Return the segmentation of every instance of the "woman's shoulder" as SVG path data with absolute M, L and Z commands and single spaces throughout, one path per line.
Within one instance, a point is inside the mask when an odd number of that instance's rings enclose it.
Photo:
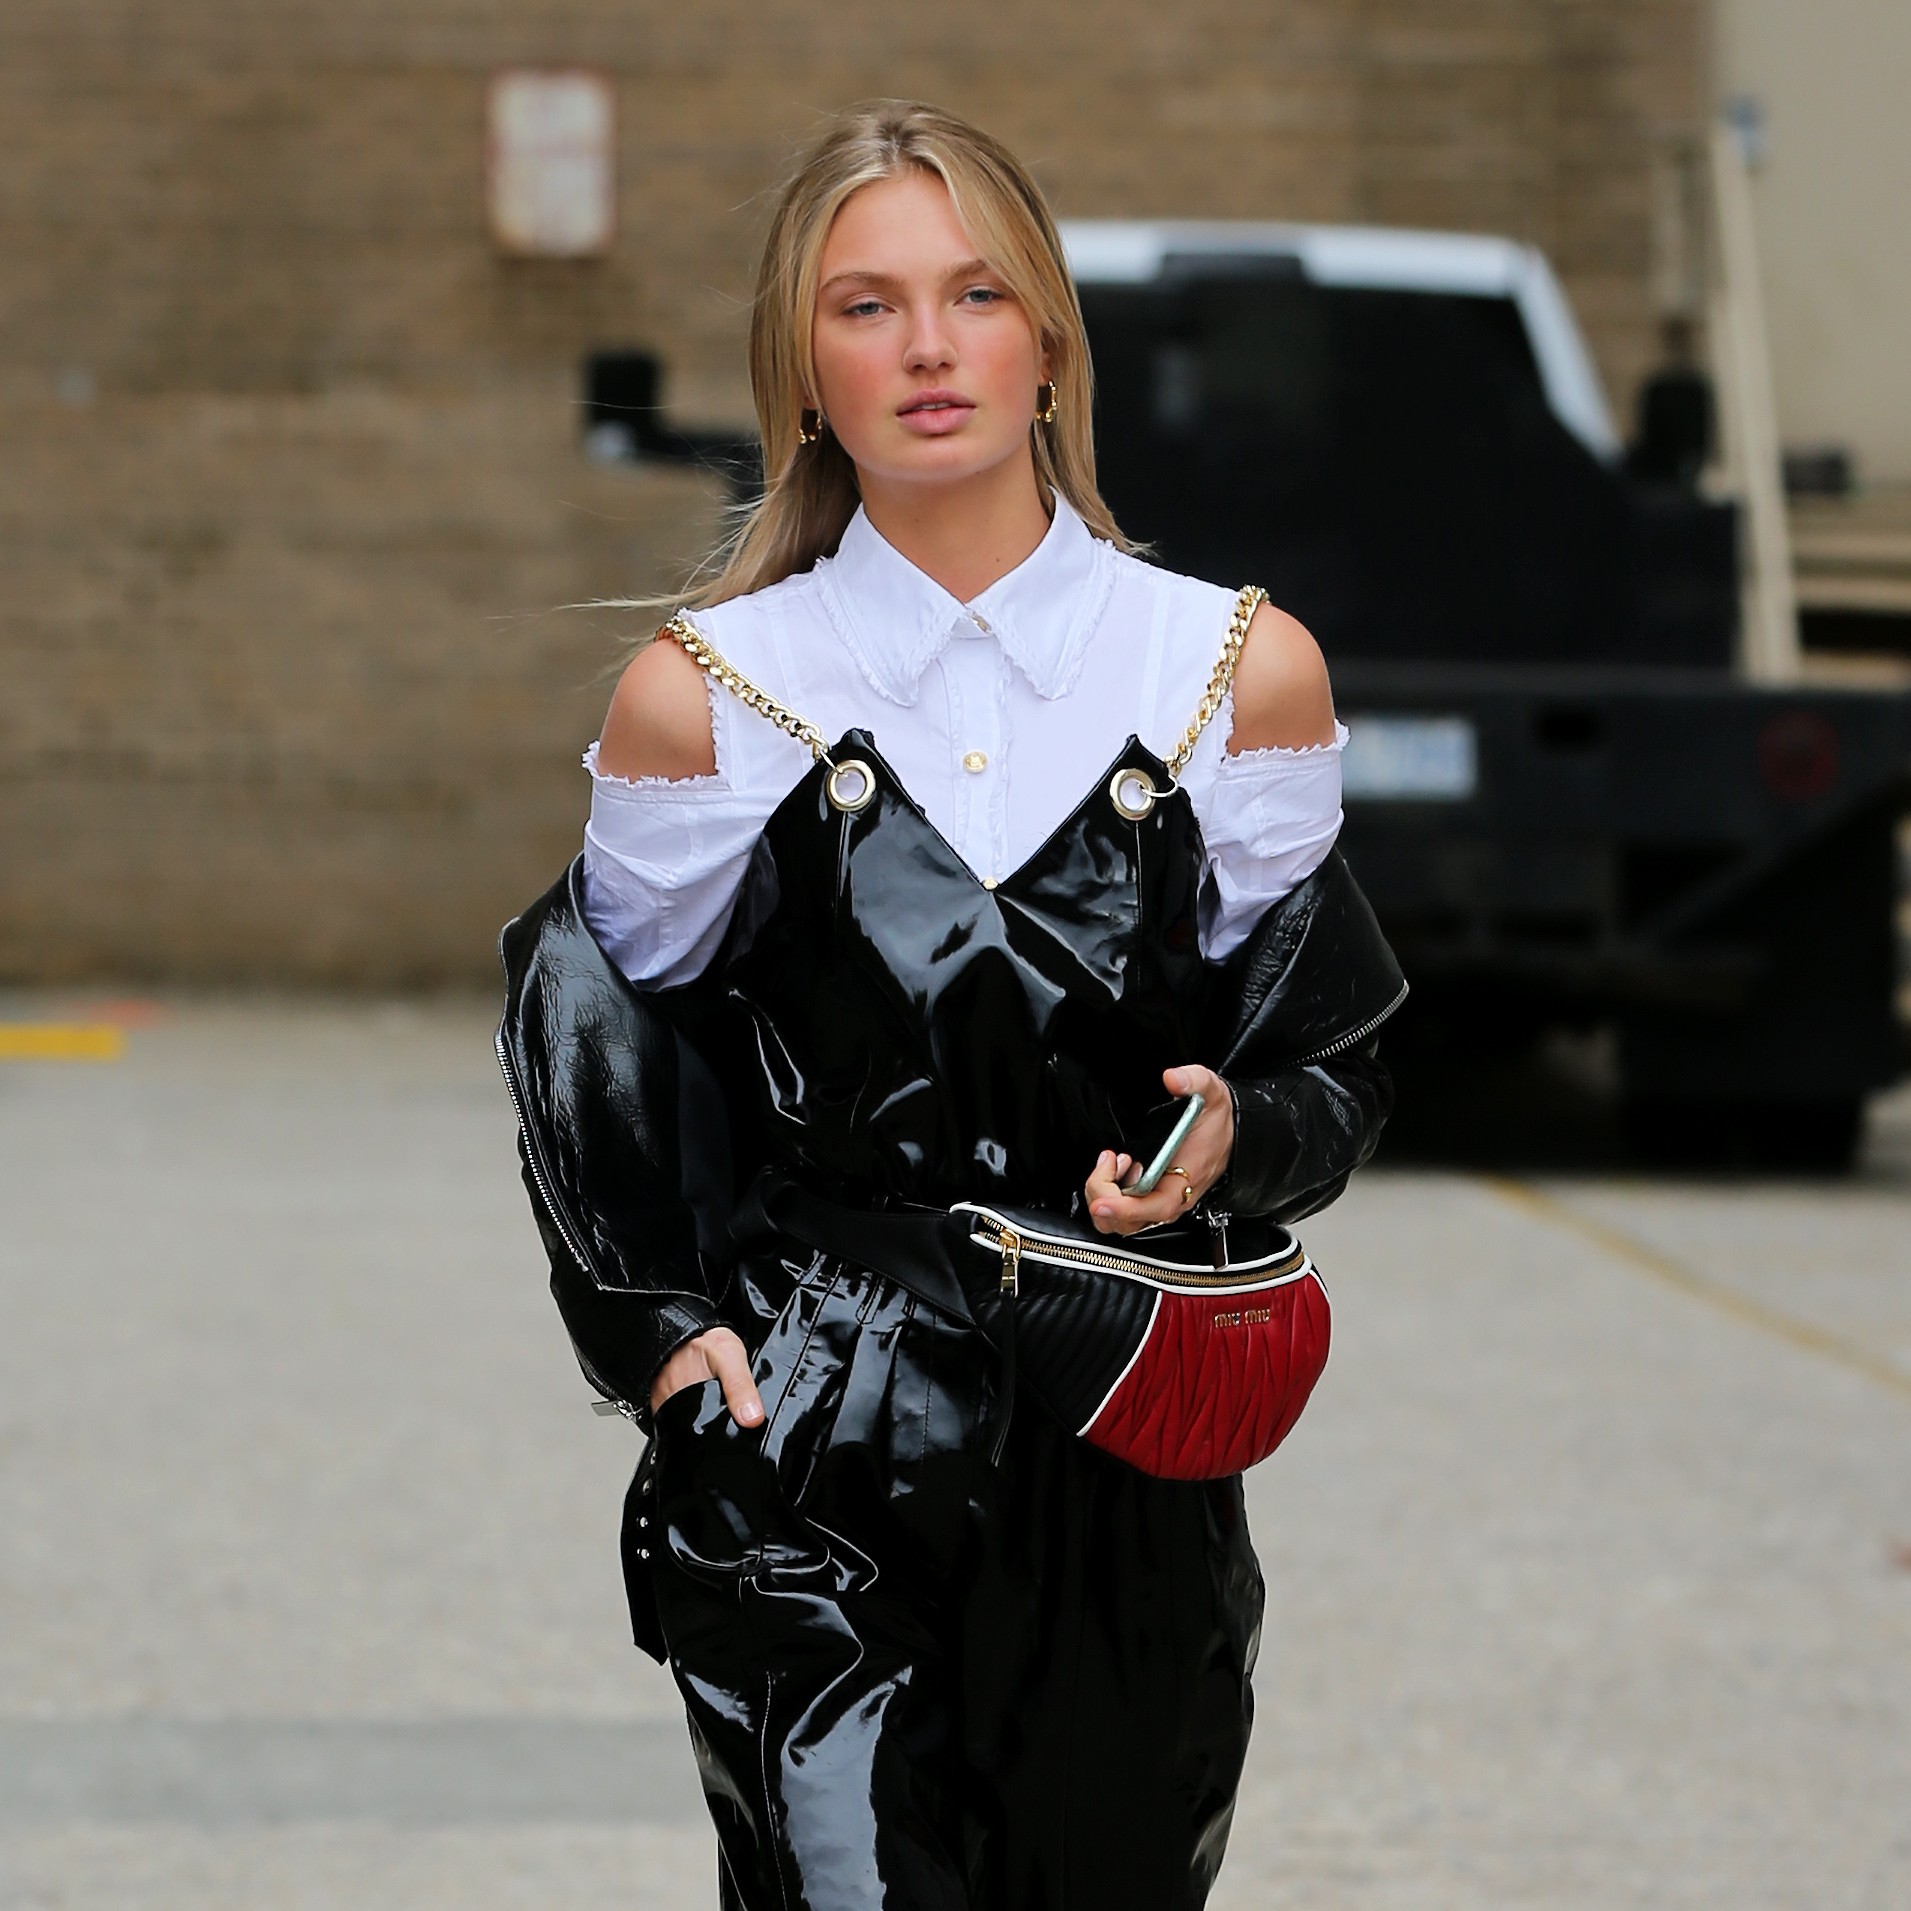
M 717 766 L 709 696 L 702 670 L 680 645 L 659 633 L 625 665 L 610 701 L 598 739 L 585 760 L 593 775 L 608 781 L 633 784 L 715 777 Z
M 1335 744 L 1338 730 L 1326 661 L 1312 633 L 1293 615 L 1264 600 L 1254 611 L 1232 681 L 1232 731 L 1227 745 L 1232 754 L 1254 749 L 1297 750 Z

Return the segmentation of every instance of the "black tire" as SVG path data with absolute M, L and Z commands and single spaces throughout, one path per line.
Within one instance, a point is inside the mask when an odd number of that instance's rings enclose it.
M 1624 1112 L 1626 1137 L 1634 1159 L 1645 1166 L 1676 1169 L 1753 1171 L 1833 1176 L 1852 1171 L 1864 1128 L 1862 1097 L 1790 1098 L 1755 1101 L 1718 1101 L 1680 1097 L 1636 1096 L 1627 1098 Z

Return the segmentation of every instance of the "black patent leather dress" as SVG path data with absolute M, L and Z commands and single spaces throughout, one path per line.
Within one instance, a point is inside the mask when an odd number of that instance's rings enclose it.
M 901 788 L 868 735 L 851 731 L 830 754 L 866 765 L 874 796 L 855 811 L 836 806 L 820 762 L 765 825 L 722 950 L 696 985 L 645 997 L 644 1033 L 603 1034 L 635 997 L 590 1008 L 573 898 L 505 948 L 514 988 L 505 1024 L 521 1085 L 530 1176 L 566 1317 L 592 1379 L 630 1400 L 674 1341 L 721 1319 L 751 1347 L 767 1424 L 737 1428 L 714 1381 L 668 1397 L 627 1506 L 625 1544 L 640 1643 L 654 1613 L 683 1697 L 719 1843 L 722 1903 L 755 1911 L 1192 1911 L 1204 1902 L 1221 1861 L 1248 1736 L 1263 1594 L 1237 1477 L 1201 1485 L 1157 1481 L 1106 1457 L 1022 1402 L 994 1466 L 998 1358 L 976 1329 L 937 1313 L 888 1278 L 765 1232 L 726 1237 L 722 1211 L 757 1173 L 788 1175 L 835 1201 L 876 1208 L 984 1199 L 1070 1211 L 1101 1147 L 1140 1148 L 1158 1130 L 1164 1066 L 1238 1052 L 1343 902 L 1332 870 L 1312 884 L 1324 901 L 1225 969 L 1202 962 L 1194 910 L 1205 858 L 1197 820 L 1163 764 L 1134 739 L 1038 852 L 998 884 L 981 883 Z M 1240 1205 L 1293 1215 L 1329 1200 L 1374 1142 L 1389 1099 L 1363 1024 L 1399 985 L 1378 936 L 1354 984 L 1331 957 L 1305 990 L 1288 988 L 1290 1021 L 1333 1033 L 1335 1061 L 1234 1084 L 1242 1115 L 1233 1182 Z M 670 1324 L 627 1360 L 614 1306 L 656 1280 L 616 1167 L 579 1110 L 620 1063 L 579 1068 L 576 1027 L 592 1018 L 614 1052 L 656 1041 L 645 1081 L 669 1081 L 685 1152 L 673 1168 L 698 1219 L 707 1300 L 682 1281 L 661 1301 Z M 1109 792 L 1120 768 L 1139 769 L 1163 794 L 1143 818 L 1123 814 Z M 595 1203 L 596 1236 L 556 1221 Z M 609 1250 L 635 1275 L 584 1275 Z M 1258 1125 L 1268 1159 L 1241 1159 Z

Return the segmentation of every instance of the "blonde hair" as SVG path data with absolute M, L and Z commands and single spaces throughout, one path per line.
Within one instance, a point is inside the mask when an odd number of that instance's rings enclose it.
M 798 437 L 799 409 L 817 386 L 810 345 L 821 258 L 832 220 L 847 198 L 866 185 L 920 170 L 941 180 L 966 231 L 1028 315 L 1053 372 L 1056 417 L 1030 424 L 1037 484 L 1066 498 L 1094 534 L 1128 552 L 1140 548 L 1122 534 L 1096 488 L 1092 422 L 1092 370 L 1080 307 L 1053 217 L 1032 175 L 999 141 L 952 113 L 921 102 L 879 99 L 844 108 L 810 149 L 782 190 L 762 254 L 751 316 L 748 365 L 764 460 L 765 488 L 706 566 L 706 576 L 678 601 L 705 607 L 765 588 L 833 554 L 860 501 L 853 463 L 832 432 L 806 445 Z

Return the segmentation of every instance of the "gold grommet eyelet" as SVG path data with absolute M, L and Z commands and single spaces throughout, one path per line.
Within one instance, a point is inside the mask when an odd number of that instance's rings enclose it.
M 876 780 L 872 769 L 867 763 L 857 759 L 846 759 L 832 767 L 826 781 L 826 794 L 831 805 L 840 812 L 850 814 L 858 813 L 869 804 L 876 792 Z
M 1130 766 L 1117 770 L 1109 785 L 1109 796 L 1115 808 L 1126 820 L 1139 822 L 1150 814 L 1160 793 L 1146 771 Z

